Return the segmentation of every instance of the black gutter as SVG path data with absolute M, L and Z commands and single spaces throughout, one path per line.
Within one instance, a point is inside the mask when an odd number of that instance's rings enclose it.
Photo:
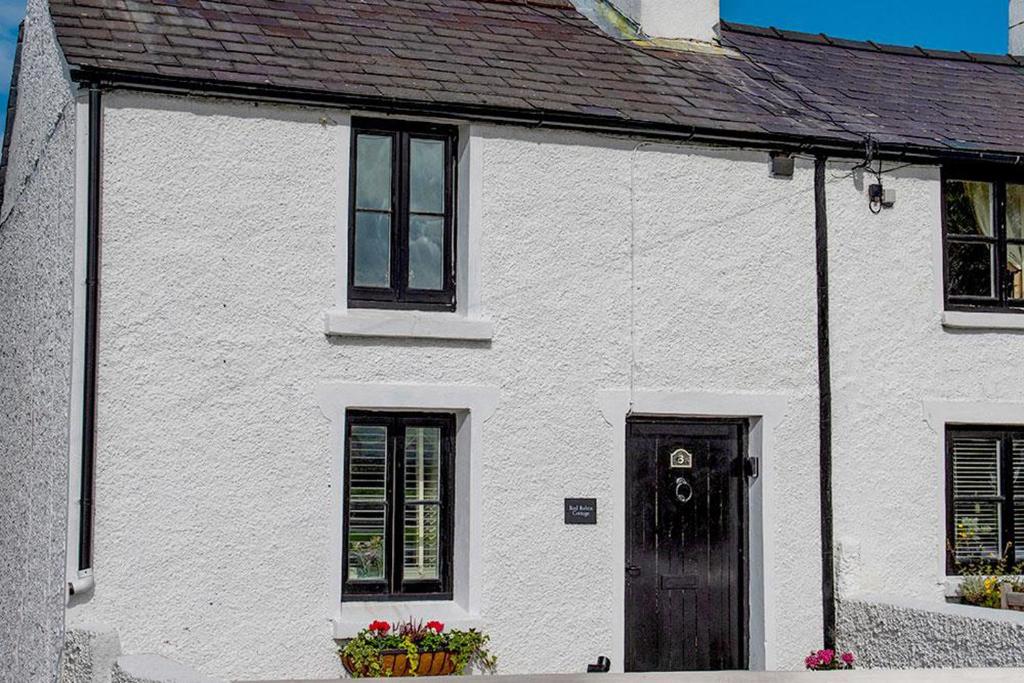
M 98 293 L 100 222 L 100 181 L 102 118 L 102 97 L 99 84 L 91 83 L 88 92 L 88 172 L 86 281 L 82 437 L 81 460 L 81 473 L 78 571 L 92 568 L 93 540 L 93 510 L 94 496 L 97 351 Z
M 659 140 L 696 142 L 714 145 L 791 152 L 806 152 L 863 160 L 865 152 L 865 137 L 841 133 L 831 136 L 774 133 L 761 129 L 727 131 L 722 128 L 648 122 L 624 118 L 555 111 L 545 112 L 496 106 L 401 100 L 320 90 L 175 77 L 115 70 L 75 67 L 71 71 L 72 79 L 79 82 L 95 82 L 107 89 L 120 88 L 174 95 L 207 96 L 259 102 L 351 108 L 368 112 L 416 116 L 433 116 L 526 126 L 581 130 L 618 135 L 642 136 Z M 905 144 L 878 146 L 873 158 L 882 160 L 933 164 L 939 161 L 981 161 L 1010 164 L 1024 164 L 1022 155 L 980 150 L 962 150 Z
M 815 210 L 817 305 L 819 413 L 820 532 L 821 537 L 823 640 L 824 648 L 836 649 L 836 612 L 832 486 L 832 426 L 829 306 L 827 206 L 826 197 L 826 157 L 818 156 L 815 160 L 814 188 Z

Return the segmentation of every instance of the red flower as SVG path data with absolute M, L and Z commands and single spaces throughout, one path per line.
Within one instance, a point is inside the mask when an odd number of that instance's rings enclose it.
M 439 634 L 443 632 L 444 628 L 444 624 L 442 622 L 436 621 L 430 621 L 426 623 L 426 628 L 434 631 Z
M 390 629 L 390 625 L 388 622 L 380 620 L 374 620 L 367 629 L 380 635 L 385 635 Z

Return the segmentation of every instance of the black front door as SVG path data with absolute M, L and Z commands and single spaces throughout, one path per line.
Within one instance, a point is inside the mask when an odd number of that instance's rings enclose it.
M 746 669 L 747 665 L 746 488 L 745 474 L 746 422 L 735 421 L 651 419 L 639 418 L 627 422 L 626 475 L 625 671 L 673 671 Z

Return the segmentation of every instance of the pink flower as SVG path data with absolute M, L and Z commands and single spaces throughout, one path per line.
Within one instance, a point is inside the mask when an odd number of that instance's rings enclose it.
M 822 663 L 826 665 L 832 662 L 835 656 L 835 652 L 830 649 L 826 649 L 818 651 L 818 656 Z
M 848 665 L 852 665 L 855 660 L 855 655 L 851 652 L 844 652 L 841 656 L 841 660 Z
M 812 652 L 805 658 L 805 665 L 807 669 L 813 669 L 819 665 L 818 655 Z

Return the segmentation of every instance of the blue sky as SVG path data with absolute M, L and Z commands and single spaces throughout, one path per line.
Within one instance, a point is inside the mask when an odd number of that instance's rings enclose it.
M 727 20 L 817 33 L 822 32 L 841 37 L 904 45 L 919 45 L 930 48 L 996 53 L 1006 53 L 1008 34 L 1008 0 L 862 0 L 854 2 L 843 0 L 720 0 L 722 17 Z
M 944 49 L 1002 53 L 1007 50 L 1008 0 L 859 0 L 855 2 L 840 0 L 720 0 L 722 18 L 736 22 L 766 25 L 857 39 L 871 39 L 877 42 L 923 46 Z M 24 0 L 0 0 L 0 120 L 5 110 L 18 24 L 24 12 Z
M 24 14 L 25 0 L 0 0 L 0 124 L 5 118 L 8 93 L 19 24 Z

